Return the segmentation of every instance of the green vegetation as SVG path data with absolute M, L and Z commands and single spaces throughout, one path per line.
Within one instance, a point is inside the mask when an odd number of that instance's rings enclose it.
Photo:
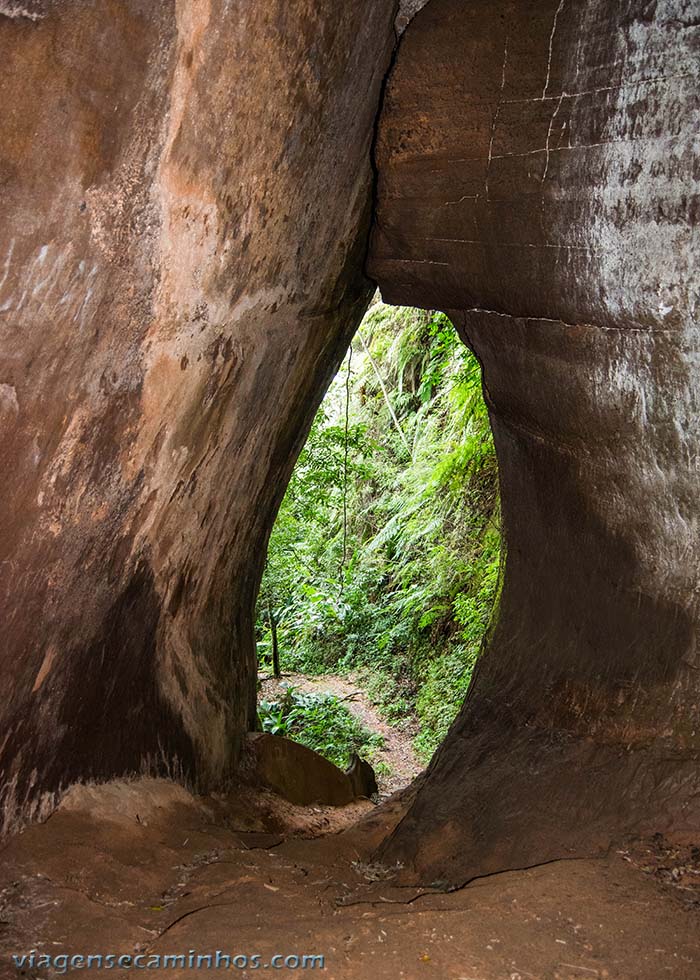
M 364 758 L 371 758 L 374 752 L 383 746 L 382 736 L 370 732 L 348 709 L 341 699 L 331 694 L 304 693 L 289 685 L 280 701 L 260 701 L 258 708 L 258 717 L 261 730 L 293 739 L 323 755 L 340 768 L 348 768 L 352 753 L 356 752 Z
M 310 673 L 358 671 L 388 720 L 415 719 L 418 723 L 417 749 L 427 760 L 441 740 L 463 701 L 495 601 L 499 581 L 500 539 L 497 467 L 477 360 L 460 340 L 445 315 L 379 305 L 372 306 L 345 361 L 317 415 L 293 475 L 272 535 L 259 603 L 258 646 L 261 663 L 270 665 L 272 620 L 276 626 L 283 670 Z

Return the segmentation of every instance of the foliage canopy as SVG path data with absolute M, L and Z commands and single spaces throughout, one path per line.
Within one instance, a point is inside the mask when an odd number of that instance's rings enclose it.
M 459 339 L 451 322 L 443 314 L 375 304 L 370 310 L 315 419 L 293 475 L 272 534 L 259 602 L 258 651 L 262 662 L 270 656 L 270 615 L 277 623 L 283 669 L 310 673 L 359 671 L 389 720 L 417 719 L 416 748 L 427 759 L 445 735 L 465 695 L 497 595 L 501 552 L 497 466 L 478 361 Z

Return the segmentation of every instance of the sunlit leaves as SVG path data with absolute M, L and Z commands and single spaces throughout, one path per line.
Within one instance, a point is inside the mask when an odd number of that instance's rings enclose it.
M 482 396 L 480 365 L 443 314 L 377 305 L 373 305 L 360 330 L 369 355 L 355 347 L 352 360 L 346 470 L 345 403 L 347 359 L 318 414 L 291 481 L 272 536 L 261 596 L 259 626 L 260 654 L 267 655 L 265 607 L 274 608 L 278 617 L 282 663 L 306 672 L 364 667 L 381 680 L 383 708 L 392 718 L 407 712 L 417 715 L 423 728 L 418 743 L 427 755 L 444 735 L 466 692 L 498 589 L 500 542 L 497 468 L 487 409 Z M 342 562 L 344 505 L 347 518 L 346 559 Z

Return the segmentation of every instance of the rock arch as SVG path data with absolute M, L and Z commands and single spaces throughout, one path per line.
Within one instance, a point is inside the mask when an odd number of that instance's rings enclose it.
M 516 867 L 607 844 L 613 835 L 645 828 L 698 827 L 698 523 L 697 145 L 694 134 L 698 92 L 698 4 L 539 2 L 432 0 L 408 27 L 386 92 L 377 145 L 378 199 L 369 269 L 389 301 L 444 309 L 482 361 L 501 474 L 506 560 L 499 616 L 461 715 L 431 766 L 426 784 L 384 853 L 412 863 L 422 875 L 453 881 L 507 866 Z
M 0 489 L 0 801 L 3 831 L 49 810 L 66 784 L 138 772 L 165 772 L 202 789 L 223 785 L 233 772 L 254 704 L 252 607 L 267 536 L 305 430 L 373 288 L 363 272 L 372 204 L 371 143 L 395 36 L 393 1 L 190 0 L 96 4 L 73 0 L 0 3 L 1 154 L 0 331 L 3 484 Z M 379 120 L 374 234 L 368 269 L 390 301 L 445 309 L 482 360 L 501 466 L 508 555 L 498 622 L 469 698 L 414 805 L 384 850 L 430 880 L 459 881 L 477 873 L 588 850 L 629 829 L 698 824 L 697 498 L 698 402 L 697 287 L 697 2 L 432 0 L 405 4 L 400 26 L 422 5 L 404 35 Z

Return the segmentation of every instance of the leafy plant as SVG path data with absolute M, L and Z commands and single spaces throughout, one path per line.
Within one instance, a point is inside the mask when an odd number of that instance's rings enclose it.
M 289 735 L 289 724 L 287 716 L 287 708 L 284 703 L 261 700 L 258 705 L 258 719 L 260 730 L 274 735 L 286 737 Z
M 360 669 L 370 680 L 370 691 L 388 720 L 412 719 L 420 724 L 417 747 L 426 759 L 442 738 L 465 696 L 498 591 L 501 547 L 497 465 L 486 405 L 482 395 L 480 365 L 443 314 L 375 304 L 362 323 L 350 362 L 347 358 L 321 406 L 294 472 L 271 537 L 259 604 L 258 651 L 263 662 L 270 661 L 270 608 L 274 611 L 283 669 L 311 673 Z
M 280 701 L 260 701 L 258 708 L 258 718 L 261 729 L 272 734 L 288 737 L 319 753 L 341 768 L 347 768 L 353 751 L 366 758 L 383 746 L 383 737 L 369 731 L 337 696 L 327 693 L 319 694 L 302 692 L 290 685 Z

